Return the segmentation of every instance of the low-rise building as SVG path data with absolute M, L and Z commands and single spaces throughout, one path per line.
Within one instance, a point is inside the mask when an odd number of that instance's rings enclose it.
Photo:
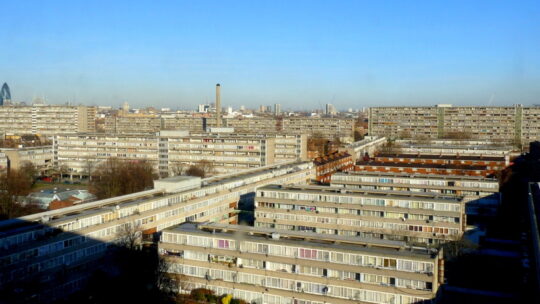
M 509 156 L 474 156 L 452 155 L 432 155 L 419 153 L 415 154 L 405 154 L 399 153 L 395 154 L 391 153 L 380 153 L 370 159 L 376 162 L 387 163 L 418 164 L 436 164 L 445 165 L 470 166 L 485 166 L 489 170 L 495 172 L 503 169 L 509 165 Z
M 438 244 L 446 241 L 459 239 L 463 233 L 465 226 L 465 202 L 463 197 L 426 193 L 379 190 L 358 190 L 321 186 L 286 186 L 270 185 L 258 189 L 256 198 L 255 213 L 255 226 L 260 227 L 342 235 L 405 241 L 412 243 L 427 244 Z
M 41 209 L 58 209 L 61 207 L 85 203 L 90 202 L 96 200 L 96 196 L 92 194 L 87 190 L 73 189 L 58 189 L 54 189 L 42 190 L 38 192 L 34 192 L 29 194 L 25 199 L 25 203 L 30 203 L 37 204 Z M 66 204 L 62 202 L 68 202 L 68 201 L 72 204 Z M 51 208 L 51 204 L 53 207 Z
M 447 155 L 472 156 L 495 157 L 517 156 L 520 152 L 515 152 L 515 148 L 504 143 L 486 140 L 482 141 L 478 140 L 461 140 L 441 139 L 419 140 L 408 140 L 403 139 L 393 141 L 393 145 L 398 152 L 398 153 L 409 154 Z
M 409 247 L 403 242 L 301 232 L 234 225 L 186 223 L 163 231 L 158 250 L 168 263 L 167 275 L 177 280 L 178 292 L 187 292 L 196 288 L 208 288 L 219 294 L 231 294 L 250 303 L 296 303 L 311 304 L 334 303 L 338 304 L 353 303 L 416 303 L 433 299 L 444 280 L 442 251 L 418 247 Z
M 34 165 L 39 174 L 46 174 L 52 169 L 53 165 L 53 148 L 50 144 L 46 146 L 20 147 L 21 148 L 0 148 L 0 152 L 2 152 L 7 158 L 9 169 L 19 170 L 24 163 L 30 163 Z
M 354 166 L 354 162 L 352 157 L 349 153 L 345 152 L 337 152 L 326 156 L 316 158 L 314 162 L 316 169 L 316 178 L 317 182 L 326 184 L 329 183 L 332 175 L 337 172 L 353 170 Z
M 477 176 L 481 176 L 485 177 L 493 174 L 497 171 L 488 168 L 487 166 L 454 165 L 450 164 L 415 164 L 392 162 L 362 161 L 357 162 L 354 170 L 357 171 L 380 172 L 389 172 L 398 173 L 402 172 L 410 174 L 424 174 L 447 175 Z

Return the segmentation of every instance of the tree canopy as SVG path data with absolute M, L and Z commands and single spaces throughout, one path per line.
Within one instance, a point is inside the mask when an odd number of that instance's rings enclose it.
M 119 160 L 115 158 L 111 158 L 97 166 L 93 174 L 94 177 L 91 182 L 91 190 L 99 199 L 103 199 L 132 193 L 153 188 L 153 180 L 157 177 L 152 166 L 149 162 L 145 161 L 132 162 Z

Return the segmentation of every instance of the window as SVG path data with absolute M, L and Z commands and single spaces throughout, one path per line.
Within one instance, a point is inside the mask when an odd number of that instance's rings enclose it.
M 304 248 L 300 249 L 300 258 L 312 259 L 316 259 L 317 257 L 317 250 L 307 249 L 302 249 Z
M 383 267 L 390 268 L 396 268 L 397 262 L 395 259 L 384 259 L 383 265 L 385 266 Z
M 262 253 L 267 254 L 268 252 L 268 245 L 266 244 L 257 244 L 257 251 L 258 253 Z
M 229 248 L 229 241 L 227 240 L 218 240 L 218 248 L 222 248 L 227 249 Z

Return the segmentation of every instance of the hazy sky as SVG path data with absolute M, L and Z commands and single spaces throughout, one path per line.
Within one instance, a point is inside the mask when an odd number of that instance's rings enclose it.
M 34 96 L 44 96 L 49 103 L 76 103 L 119 106 L 125 100 L 135 107 L 143 106 L 193 108 L 196 104 L 214 101 L 214 84 L 222 83 L 222 104 L 251 107 L 281 103 L 283 109 L 320 108 L 326 103 L 332 103 L 339 109 L 379 105 L 430 105 L 441 103 L 471 105 L 540 104 L 540 1 L 292 1 L 199 1 L 2 1 L 0 24 L 0 82 L 8 82 L 15 101 L 31 101 Z

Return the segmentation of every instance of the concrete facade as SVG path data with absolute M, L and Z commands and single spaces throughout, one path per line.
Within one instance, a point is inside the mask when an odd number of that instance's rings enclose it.
M 461 197 L 428 193 L 394 191 L 345 189 L 321 186 L 282 186 L 270 185 L 257 190 L 255 214 L 255 226 L 259 227 L 312 232 L 319 233 L 405 241 L 425 245 L 442 243 L 446 241 L 459 239 L 463 233 L 465 226 L 465 200 Z
M 40 174 L 45 174 L 52 169 L 53 165 L 53 146 L 38 146 L 36 147 L 8 148 L 0 148 L 0 150 L 5 156 L 9 164 L 9 168 L 17 170 L 26 162 L 32 163 Z M 2 166 L 0 163 L 0 167 Z
M 195 288 L 206 288 L 214 290 L 218 294 L 231 294 L 250 303 L 308 303 L 312 304 L 333 303 L 414 303 L 434 299 L 440 284 L 444 281 L 442 273 L 442 251 L 409 247 L 401 242 L 356 238 L 231 225 L 187 223 L 164 231 L 159 244 L 159 252 L 170 264 L 167 273 L 174 278 L 178 278 L 178 291 L 187 292 Z
M 17 135 L 32 134 L 49 137 L 59 133 L 95 132 L 96 107 L 78 106 L 34 105 L 33 106 L 6 106 L 0 107 L 0 133 L 4 133 L 7 135 Z
M 222 118 L 222 126 L 235 128 L 236 132 L 261 134 L 272 133 L 280 133 L 290 135 L 300 134 L 317 135 L 321 135 L 330 139 L 338 138 L 344 142 L 353 142 L 355 119 L 349 118 L 290 117 L 278 117 L 271 116 L 267 117 L 241 118 Z M 160 130 L 186 130 L 198 132 L 204 131 L 209 127 L 217 127 L 216 117 L 204 116 L 195 117 L 191 115 L 181 114 L 169 114 L 158 115 L 128 114 L 114 116 L 106 118 L 105 132 L 110 133 L 129 133 L 156 132 Z
M 429 107 L 374 107 L 369 109 L 369 135 L 385 136 L 392 138 L 427 138 L 436 139 L 451 136 L 455 137 L 464 136 L 480 140 L 491 140 L 495 139 L 504 142 L 521 144 L 540 139 L 540 107 L 524 107 L 520 105 L 509 107 L 485 107 L 481 106 L 473 107 L 454 107 L 449 104 Z
M 53 141 L 54 157 L 54 164 L 58 167 L 65 165 L 70 175 L 87 176 L 93 172 L 99 164 L 110 158 L 115 158 L 125 161 L 147 161 L 162 175 L 178 175 L 192 165 L 196 165 L 201 161 L 205 160 L 212 164 L 215 172 L 210 174 L 218 174 L 227 173 L 279 163 L 307 159 L 307 140 L 305 135 L 268 135 L 221 133 L 192 133 L 185 131 L 164 130 L 158 133 L 124 134 L 83 133 L 79 134 L 65 134 L 55 136 Z

